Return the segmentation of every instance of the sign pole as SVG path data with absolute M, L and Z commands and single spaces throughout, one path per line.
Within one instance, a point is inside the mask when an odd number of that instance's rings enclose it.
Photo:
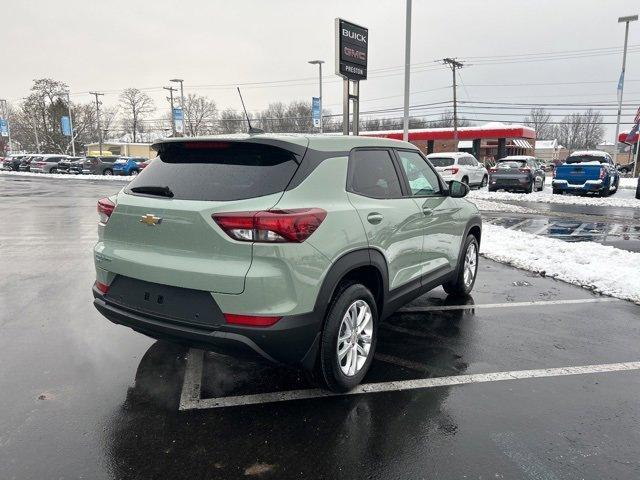
M 352 129 L 355 136 L 359 135 L 359 81 L 353 81 L 353 87 L 354 93 L 350 96 L 353 100 L 353 125 Z
M 343 80 L 343 135 L 349 135 L 349 122 L 350 94 L 349 81 L 346 77 Z

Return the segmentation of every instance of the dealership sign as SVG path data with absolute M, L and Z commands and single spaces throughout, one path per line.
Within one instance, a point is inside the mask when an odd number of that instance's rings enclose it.
M 8 135 L 8 126 L 7 122 L 4 118 L 0 118 L 0 136 L 5 137 L 9 136 Z
M 336 37 L 336 74 L 348 79 L 357 81 L 367 79 L 368 48 L 368 29 L 364 27 L 354 24 L 337 17 L 335 21 Z

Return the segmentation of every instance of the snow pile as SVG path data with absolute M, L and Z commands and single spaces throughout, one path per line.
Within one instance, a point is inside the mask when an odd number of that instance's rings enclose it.
M 490 192 L 484 189 L 471 191 L 466 198 L 475 202 L 477 199 L 484 200 L 511 201 L 539 203 L 569 204 L 580 205 L 604 206 L 622 208 L 640 208 L 640 200 L 632 198 L 601 197 L 589 196 L 565 195 L 553 194 L 549 191 L 535 192 L 530 194 L 503 192 Z
M 632 252 L 592 242 L 571 243 L 556 239 L 539 236 L 524 232 L 511 230 L 485 223 L 483 227 L 483 235 L 480 252 L 488 258 L 523 269 L 539 273 L 607 295 L 631 301 L 640 304 L 640 253 Z
M 638 178 L 630 178 L 632 177 L 625 178 L 621 177 L 620 179 L 619 188 L 622 189 L 634 189 L 637 187 L 638 183 Z
M 540 213 L 536 210 L 507 203 L 497 202 L 472 198 L 468 198 L 469 201 L 475 204 L 477 208 L 481 211 L 505 212 L 514 213 Z
M 37 178 L 48 178 L 72 180 L 94 180 L 117 181 L 124 181 L 129 182 L 136 176 L 121 176 L 85 175 L 63 174 L 43 174 L 27 172 L 5 171 L 0 169 L 0 175 L 13 176 L 19 176 Z

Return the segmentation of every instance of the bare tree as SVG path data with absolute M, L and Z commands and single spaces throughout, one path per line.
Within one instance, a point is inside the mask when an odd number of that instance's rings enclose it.
M 228 108 L 222 111 L 220 115 L 218 130 L 222 133 L 235 133 L 247 131 L 246 120 L 243 114 L 233 109 Z
M 602 114 L 600 112 L 589 109 L 583 113 L 573 113 L 566 116 L 560 122 L 554 129 L 554 135 L 562 145 L 569 149 L 595 148 L 601 142 L 604 137 L 604 130 Z
M 133 142 L 136 142 L 137 138 L 137 134 L 139 127 L 140 120 L 144 119 L 149 114 L 156 110 L 151 98 L 145 93 L 135 88 L 128 88 L 123 90 L 120 96 L 120 103 L 125 113 L 125 121 L 129 129 L 132 133 Z
M 218 110 L 215 102 L 207 97 L 194 94 L 189 94 L 185 99 L 184 114 L 184 118 L 186 130 L 191 136 L 196 136 L 205 134 L 211 132 L 218 116 Z
M 453 127 L 453 112 L 450 110 L 445 110 L 441 115 L 438 120 L 430 121 L 427 126 L 430 128 L 449 128 Z M 457 127 L 462 127 L 469 126 L 470 122 L 467 120 L 458 117 Z
M 532 127 L 536 132 L 536 138 L 541 139 L 550 139 L 554 132 L 553 126 L 551 123 L 551 116 L 543 107 L 535 107 L 530 110 L 530 114 L 523 119 L 524 124 Z

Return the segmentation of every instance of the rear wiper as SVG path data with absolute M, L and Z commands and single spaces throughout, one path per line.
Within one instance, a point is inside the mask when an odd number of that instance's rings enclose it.
M 161 196 L 171 198 L 175 197 L 173 193 L 168 186 L 140 186 L 131 188 L 131 192 L 138 193 Z

